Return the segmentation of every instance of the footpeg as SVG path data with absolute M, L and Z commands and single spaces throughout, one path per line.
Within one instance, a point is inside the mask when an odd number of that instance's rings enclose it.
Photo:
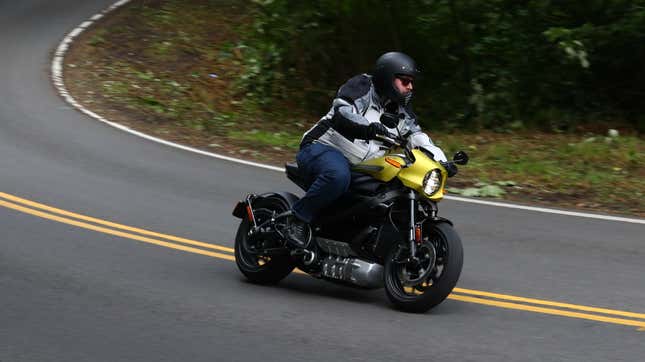
M 315 252 L 304 249 L 299 248 L 291 251 L 290 254 L 293 257 L 302 257 L 303 263 L 308 266 L 314 263 L 316 259 L 316 255 Z

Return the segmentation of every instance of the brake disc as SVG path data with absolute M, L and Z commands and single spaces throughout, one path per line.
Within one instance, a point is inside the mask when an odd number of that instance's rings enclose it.
M 421 285 L 428 279 L 435 267 L 436 257 L 436 251 L 434 245 L 427 241 L 417 246 L 417 250 L 415 256 L 418 260 L 414 263 L 410 262 L 400 264 L 399 277 L 403 286 L 410 287 Z

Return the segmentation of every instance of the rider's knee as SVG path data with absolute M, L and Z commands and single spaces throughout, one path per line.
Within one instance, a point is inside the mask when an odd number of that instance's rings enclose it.
M 342 168 L 338 168 L 331 171 L 328 175 L 336 190 L 339 195 L 347 191 L 349 187 L 351 180 L 351 173 L 348 169 Z

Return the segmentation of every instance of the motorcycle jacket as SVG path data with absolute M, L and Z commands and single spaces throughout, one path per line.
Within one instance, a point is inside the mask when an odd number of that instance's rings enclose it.
M 381 141 L 369 139 L 369 124 L 373 122 L 380 122 L 381 115 L 386 112 L 398 114 L 399 122 L 396 127 L 401 134 L 411 133 L 408 139 L 409 146 L 413 148 L 422 148 L 431 153 L 436 161 L 447 161 L 446 157 L 442 150 L 435 146 L 429 137 L 422 131 L 410 106 L 402 106 L 383 99 L 376 92 L 370 74 L 361 74 L 350 79 L 339 89 L 329 112 L 324 116 L 310 129 L 302 137 L 301 148 L 308 144 L 316 142 L 331 146 L 337 149 L 348 159 L 351 164 L 356 164 L 374 158 L 383 156 L 386 149 Z M 397 134 L 396 128 L 387 128 L 391 133 Z

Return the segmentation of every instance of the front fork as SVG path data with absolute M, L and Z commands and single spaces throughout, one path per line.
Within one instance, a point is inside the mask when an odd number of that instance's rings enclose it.
M 417 212 L 419 209 L 419 195 L 412 190 L 410 190 L 408 195 L 409 205 L 409 217 L 408 234 L 409 254 L 408 261 L 413 263 L 418 262 L 418 258 L 416 256 L 418 246 L 422 243 L 422 222 L 416 222 L 417 216 Z M 437 209 L 435 205 L 433 205 L 429 215 L 424 216 L 429 216 L 434 219 L 437 215 Z
M 409 190 L 409 206 L 410 210 L 409 231 L 409 235 L 408 239 L 410 251 L 410 258 L 414 258 L 416 254 L 417 242 L 418 244 L 421 240 L 420 236 L 421 232 L 420 231 L 421 225 L 417 225 L 415 222 L 416 216 L 417 196 L 413 190 Z
M 413 266 L 418 264 L 418 259 L 416 256 L 418 244 L 421 242 L 421 225 L 415 222 L 416 217 L 417 197 L 413 190 L 410 190 L 407 197 L 409 204 L 409 220 L 407 238 L 408 248 L 405 248 L 403 243 L 399 248 L 393 259 L 398 263 L 407 264 Z

